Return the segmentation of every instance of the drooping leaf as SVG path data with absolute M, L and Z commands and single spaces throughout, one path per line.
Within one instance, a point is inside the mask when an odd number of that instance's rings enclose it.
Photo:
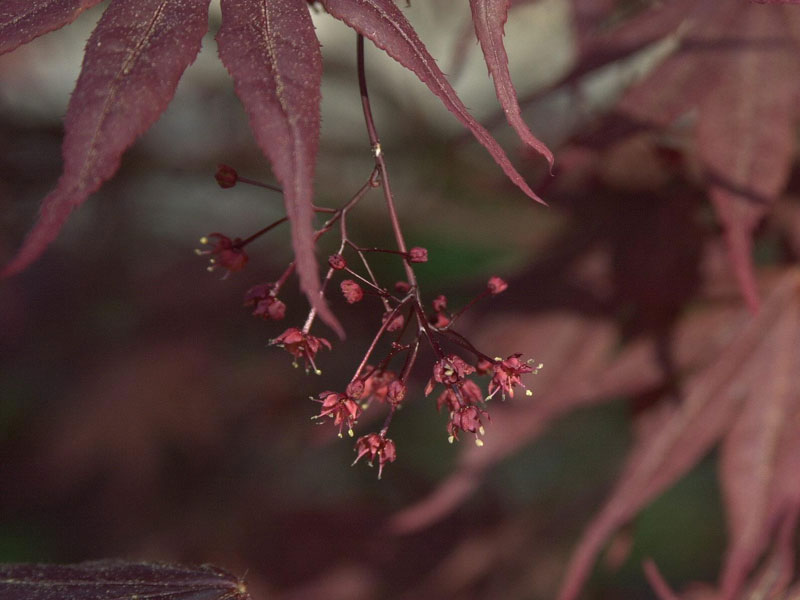
M 680 407 L 667 416 L 656 432 L 641 438 L 630 452 L 626 466 L 608 500 L 586 529 L 568 565 L 559 596 L 559 600 L 572 600 L 577 597 L 590 571 L 595 558 L 613 532 L 633 517 L 642 507 L 674 482 L 696 463 L 727 430 L 748 395 L 760 395 L 771 375 L 770 367 L 784 346 L 776 342 L 787 311 L 797 311 L 800 272 L 791 269 L 781 279 L 757 315 L 751 319 L 710 366 L 690 380 L 685 389 Z
M 60 28 L 71 22 L 85 10 L 99 3 L 102 0 L 5 0 L 0 7 L 0 54 L 9 52 L 39 36 Z
M 738 590 L 767 546 L 778 522 L 786 511 L 797 512 L 800 508 L 800 480 L 797 476 L 800 466 L 800 350 L 800 298 L 781 315 L 772 339 L 774 360 L 767 362 L 763 388 L 749 396 L 723 444 L 720 463 L 722 487 L 728 518 L 730 540 L 721 579 L 723 595 L 730 596 Z
M 486 148 L 511 181 L 532 199 L 545 204 L 531 189 L 514 167 L 496 140 L 469 112 L 405 17 L 392 0 L 323 0 L 324 7 L 331 15 L 345 23 L 370 40 L 394 59 L 413 72 L 472 133 L 477 140 Z
M 321 296 L 317 264 L 315 259 L 312 220 L 313 179 L 319 140 L 322 63 L 320 50 L 307 4 L 296 0 L 222 0 L 223 21 L 217 37 L 220 57 L 235 81 L 235 88 L 248 114 L 257 143 L 270 161 L 275 175 L 282 184 L 286 209 L 291 225 L 293 245 L 301 288 L 325 322 L 341 336 L 343 331 Z
M 125 600 L 145 599 L 155 600 L 249 600 L 250 596 L 243 581 L 219 568 L 208 565 L 195 567 L 155 563 L 134 563 L 107 560 L 67 565 L 33 564 L 0 564 L 0 596 L 5 600 Z
M 746 5 L 740 9 L 732 32 L 738 44 L 721 66 L 721 77 L 702 102 L 697 129 L 697 146 L 711 183 L 710 198 L 725 228 L 730 257 L 743 294 L 751 308 L 757 309 L 758 297 L 751 256 L 753 231 L 786 183 L 793 157 L 796 95 L 800 87 L 792 73 L 797 74 L 800 66 L 777 9 Z
M 508 59 L 503 42 L 504 29 L 511 0 L 470 0 L 470 4 L 475 31 L 483 52 L 486 64 L 493 79 L 497 96 L 509 123 L 515 130 L 522 141 L 544 156 L 552 168 L 554 160 L 552 153 L 545 144 L 536 138 L 523 120 L 517 98 L 517 94 L 512 82 L 508 66 Z
M 0 274 L 5 277 L 19 272 L 36 259 L 55 238 L 71 212 L 117 171 L 124 151 L 153 124 L 172 98 L 180 76 L 197 55 L 207 24 L 208 0 L 140 0 L 134 3 L 124 0 L 114 0 L 104 13 L 88 42 L 81 73 L 70 101 L 65 121 L 65 136 L 62 148 L 64 161 L 63 172 L 55 188 L 42 202 L 39 218 L 17 254 Z

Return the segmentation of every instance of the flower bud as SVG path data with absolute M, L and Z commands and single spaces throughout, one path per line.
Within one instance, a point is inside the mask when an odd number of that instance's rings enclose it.
M 332 254 L 328 259 L 328 263 L 330 267 L 336 270 L 343 270 L 347 265 L 345 258 L 340 254 Z
M 348 279 L 341 282 L 340 287 L 345 298 L 348 303 L 353 304 L 362 300 L 364 294 L 362 289 L 359 284 L 352 280 Z
M 234 187 L 238 180 L 238 174 L 236 170 L 229 166 L 224 164 L 220 164 L 215 175 L 215 178 L 220 187 L 224 189 Z
M 428 261 L 427 249 L 420 247 L 413 247 L 408 251 L 407 255 L 409 262 L 414 263 L 424 263 Z

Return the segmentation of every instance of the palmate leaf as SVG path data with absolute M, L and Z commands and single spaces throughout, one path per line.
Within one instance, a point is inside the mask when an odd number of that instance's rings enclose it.
M 323 320 L 343 336 L 343 330 L 320 295 L 320 284 L 314 252 L 312 218 L 313 176 L 319 140 L 322 62 L 319 46 L 306 3 L 296 0 L 222 0 L 223 21 L 217 37 L 220 57 L 235 81 L 236 90 L 245 107 L 257 142 L 270 161 L 276 176 L 283 186 L 286 210 L 291 224 L 294 253 L 301 287 Z
M 173 97 L 180 76 L 197 55 L 207 24 L 208 0 L 114 0 L 104 13 L 88 42 L 81 73 L 70 101 L 65 121 L 65 136 L 62 148 L 64 163 L 63 172 L 55 188 L 42 202 L 39 218 L 18 253 L 0 274 L 6 276 L 19 272 L 37 258 L 57 235 L 70 213 L 117 171 L 123 152 L 154 123 Z
M 0 54 L 8 52 L 23 44 L 27 43 L 36 37 L 57 29 L 71 22 L 85 10 L 99 3 L 102 0 L 4 0 L 0 7 Z
M 523 142 L 544 156 L 552 168 L 554 160 L 553 155 L 546 145 L 534 136 L 522 118 L 521 111 L 517 98 L 517 94 L 512 82 L 508 67 L 508 57 L 503 43 L 504 29 L 511 0 L 469 0 L 476 34 L 481 46 L 487 66 L 494 82 L 497 97 L 504 111 L 509 124 L 513 127 Z
M 387 53 L 391 57 L 414 73 L 471 132 L 474 136 L 488 151 L 510 180 L 532 199 L 545 204 L 530 188 L 513 166 L 503 150 L 490 133 L 478 122 L 471 115 L 431 56 L 411 25 L 392 0 L 322 0 L 322 4 L 331 15 L 347 24 Z
M 109 560 L 66 565 L 14 564 L 0 565 L 0 598 L 10 600 L 136 600 L 251 600 L 243 581 L 216 567 L 207 565 L 195 567 L 154 563 L 133 563 Z

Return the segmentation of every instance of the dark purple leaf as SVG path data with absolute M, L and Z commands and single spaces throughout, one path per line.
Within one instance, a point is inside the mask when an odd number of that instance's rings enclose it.
M 546 158 L 552 168 L 554 160 L 552 153 L 547 146 L 535 137 L 523 120 L 517 98 L 517 94 L 512 82 L 508 68 L 508 59 L 503 42 L 504 29 L 511 0 L 470 0 L 473 21 L 477 37 L 481 45 L 486 63 L 493 79 L 498 99 L 505 113 L 509 124 L 515 129 L 521 140 Z
M 131 563 L 120 561 L 97 561 L 70 565 L 12 564 L 0 565 L 0 598 L 7 600 L 133 600 L 137 599 L 160 600 L 249 600 L 250 596 L 243 581 L 221 569 L 208 565 L 196 567 L 153 563 Z
M 319 276 L 315 257 L 312 221 L 313 178 L 319 140 L 322 61 L 319 46 L 306 2 L 295 0 L 222 0 L 223 22 L 217 37 L 220 57 L 235 81 L 236 90 L 247 112 L 258 144 L 271 163 L 274 173 L 283 186 L 286 211 L 291 223 L 293 244 L 300 286 L 323 320 L 343 337 L 343 330 L 321 297 Z
M 330 14 L 346 23 L 415 74 L 472 133 L 487 150 L 513 183 L 534 200 L 545 204 L 530 188 L 513 166 L 501 147 L 488 131 L 474 119 L 440 70 L 413 28 L 392 0 L 323 0 L 323 5 Z
M 119 166 L 122 154 L 140 134 L 147 130 L 164 110 L 173 96 L 180 76 L 197 55 L 207 24 L 208 0 L 114 0 L 105 12 L 88 42 L 82 70 L 71 99 L 65 120 L 65 138 L 63 144 L 64 169 L 56 187 L 43 201 L 39 218 L 17 254 L 3 270 L 0 276 L 9 276 L 22 270 L 40 255 L 57 235 L 70 213 L 115 173 Z
M 62 27 L 71 22 L 85 10 L 99 3 L 102 0 L 4 0 L 0 9 L 0 54 L 6 53 L 27 42 L 39 36 Z

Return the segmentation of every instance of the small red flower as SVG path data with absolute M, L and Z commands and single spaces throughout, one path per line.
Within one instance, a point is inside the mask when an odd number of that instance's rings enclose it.
M 451 355 L 436 362 L 433 369 L 433 374 L 425 389 L 425 396 L 429 395 L 436 383 L 440 383 L 448 386 L 459 384 L 465 380 L 466 376 L 474 372 L 475 368 L 456 355 Z
M 489 398 L 493 397 L 500 390 L 504 400 L 507 395 L 513 398 L 515 386 L 526 387 L 521 381 L 521 376 L 525 374 L 534 372 L 534 368 L 526 362 L 520 361 L 521 354 L 517 353 L 504 360 L 498 360 L 493 365 L 493 375 L 489 385 Z M 539 365 L 536 370 L 537 372 L 542 365 Z
M 367 456 L 370 466 L 373 466 L 375 458 L 379 460 L 378 480 L 382 475 L 382 471 L 385 464 L 396 460 L 396 448 L 394 442 L 390 439 L 385 437 L 385 434 L 371 433 L 358 439 L 355 445 L 355 449 L 357 456 L 355 460 L 352 464 L 355 465 L 362 457 Z
M 487 286 L 489 290 L 492 295 L 496 295 L 502 293 L 508 288 L 508 284 L 504 280 L 496 276 L 492 276 L 488 281 Z
M 263 283 L 252 287 L 245 293 L 244 306 L 254 306 L 253 315 L 261 317 L 266 320 L 272 319 L 279 320 L 284 318 L 286 307 L 284 303 L 275 297 L 275 289 L 273 283 Z
M 482 422 L 483 418 L 489 419 L 488 413 L 476 406 L 467 406 L 461 407 L 452 413 L 447 428 L 449 436 L 447 440 L 451 443 L 458 439 L 458 431 L 463 431 L 475 434 L 476 438 L 475 443 L 479 446 L 483 446 L 483 442 L 478 435 L 484 435 L 485 431 Z
M 276 345 L 285 349 L 286 351 L 297 359 L 302 358 L 305 362 L 306 371 L 312 370 L 317 374 L 321 374 L 321 372 L 314 363 L 314 358 L 323 345 L 330 350 L 331 346 L 330 342 L 324 338 L 316 337 L 301 331 L 300 329 L 292 327 L 288 329 L 275 339 L 270 340 L 270 345 Z M 293 364 L 297 365 L 296 360 Z
M 432 304 L 434 312 L 440 312 L 444 311 L 447 307 L 447 300 L 445 295 L 439 295 L 433 300 Z
M 328 263 L 330 267 L 336 270 L 342 270 L 346 268 L 347 264 L 345 258 L 339 253 L 330 255 L 328 259 Z
M 407 392 L 407 387 L 399 380 L 394 380 L 388 385 L 387 392 L 387 398 L 392 407 L 398 407 L 403 401 Z
M 353 304 L 358 302 L 363 299 L 364 293 L 359 284 L 352 280 L 348 279 L 341 282 L 340 287 L 344 297 L 348 303 Z
M 238 180 L 238 172 L 233 168 L 224 164 L 220 164 L 215 175 L 215 178 L 220 187 L 224 189 L 234 187 Z
M 357 400 L 361 398 L 365 391 L 365 385 L 363 381 L 357 379 L 350 382 L 346 389 L 346 395 L 351 398 Z
M 427 249 L 420 247 L 413 247 L 408 251 L 407 256 L 409 262 L 414 263 L 423 263 L 427 262 L 428 258 Z
M 397 281 L 394 285 L 394 289 L 401 294 L 406 294 L 410 291 L 411 287 L 407 282 L 403 281 Z
M 212 271 L 219 267 L 227 269 L 228 273 L 242 270 L 245 266 L 248 260 L 248 256 L 244 250 L 240 247 L 242 240 L 238 238 L 232 240 L 223 234 L 217 233 L 213 233 L 200 239 L 200 242 L 205 245 L 209 245 L 213 243 L 213 247 L 208 250 L 202 250 L 198 249 L 194 252 L 199 255 L 210 255 L 208 271 Z
M 361 414 L 361 409 L 356 401 L 346 395 L 330 391 L 326 391 L 321 393 L 316 401 L 320 402 L 322 406 L 319 414 L 314 417 L 315 419 L 329 417 L 334 420 L 334 425 L 339 427 L 339 437 L 342 437 L 342 429 L 345 425 L 351 438 L 353 435 L 353 427 Z

